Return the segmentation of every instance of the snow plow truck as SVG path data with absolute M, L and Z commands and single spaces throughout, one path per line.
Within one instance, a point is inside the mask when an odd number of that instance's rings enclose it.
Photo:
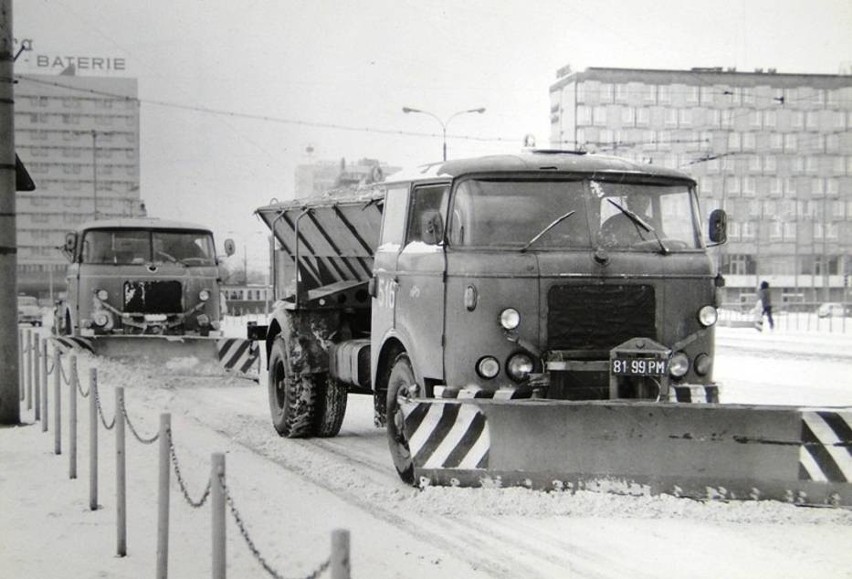
M 69 261 L 66 276 L 66 297 L 56 306 L 54 332 L 58 343 L 91 351 L 94 355 L 160 363 L 179 360 L 182 368 L 193 374 L 220 374 L 222 370 L 246 373 L 257 358 L 256 345 L 245 339 L 224 337 L 221 330 L 220 287 L 220 269 L 212 232 L 208 228 L 192 223 L 151 218 L 125 218 L 90 221 L 67 234 L 61 251 Z M 231 256 L 234 251 L 233 240 L 225 240 L 225 253 Z
M 770 498 L 810 504 L 851 504 L 850 410 L 723 405 L 713 376 L 717 291 L 724 283 L 707 250 L 726 241 L 726 213 L 719 209 L 702 216 L 694 180 L 679 171 L 608 157 L 565 151 L 527 151 L 518 154 L 447 161 L 396 174 L 367 188 L 272 204 L 255 210 L 277 239 L 272 266 L 276 304 L 267 325 L 249 328 L 249 338 L 266 341 L 269 404 L 274 428 L 282 437 L 335 437 L 341 426 L 349 393 L 373 396 L 376 424 L 385 427 L 393 464 L 403 481 L 415 485 L 519 485 L 542 489 L 576 489 L 728 499 Z

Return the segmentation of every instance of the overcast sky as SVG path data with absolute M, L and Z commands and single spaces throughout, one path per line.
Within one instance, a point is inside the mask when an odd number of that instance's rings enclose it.
M 184 218 L 213 226 L 220 240 L 228 235 L 256 251 L 266 230 L 251 214 L 259 205 L 293 196 L 295 166 L 312 158 L 354 161 L 366 157 L 402 166 L 437 160 L 441 154 L 441 124 L 426 115 L 402 114 L 403 105 L 428 110 L 443 120 L 460 110 L 486 106 L 486 113 L 458 116 L 447 126 L 450 158 L 520 149 L 524 135 L 532 132 L 540 146 L 547 146 L 549 134 L 548 88 L 556 79 L 556 70 L 568 64 L 576 71 L 595 66 L 663 69 L 720 66 L 744 70 L 775 68 L 782 73 L 838 73 L 842 67 L 852 68 L 852 3 L 848 0 L 655 0 L 651 3 L 631 0 L 464 0 L 238 0 L 18 0 L 14 2 L 13 23 L 16 39 L 31 38 L 33 50 L 17 60 L 16 72 L 59 72 L 36 68 L 37 55 L 123 58 L 126 70 L 100 74 L 138 78 L 141 103 L 142 196 L 152 216 Z

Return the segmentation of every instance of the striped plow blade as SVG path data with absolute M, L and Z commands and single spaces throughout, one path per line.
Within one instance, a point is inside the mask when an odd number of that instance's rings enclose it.
M 852 410 L 819 410 L 809 409 L 802 412 L 802 444 L 800 450 L 800 480 L 823 482 L 852 483 L 852 431 Z
M 217 341 L 217 347 L 218 357 L 220 365 L 226 369 L 243 373 L 247 373 L 257 361 L 259 357 L 259 348 L 256 342 L 244 339 L 234 338 L 226 338 Z
M 488 468 L 488 458 L 490 446 L 490 436 L 484 414 L 474 405 L 422 403 L 412 402 L 403 405 L 404 429 L 415 465 L 422 468 L 477 470 Z
M 84 350 L 94 354 L 94 350 L 92 340 L 87 338 L 74 336 L 53 336 L 52 339 L 55 345 L 64 353 L 75 350 Z

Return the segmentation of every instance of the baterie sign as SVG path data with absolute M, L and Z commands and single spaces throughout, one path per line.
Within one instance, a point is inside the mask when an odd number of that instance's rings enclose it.
M 42 69 L 63 70 L 73 65 L 79 70 L 112 71 L 122 71 L 126 70 L 126 58 L 88 56 L 55 56 L 39 54 L 35 56 L 36 67 Z

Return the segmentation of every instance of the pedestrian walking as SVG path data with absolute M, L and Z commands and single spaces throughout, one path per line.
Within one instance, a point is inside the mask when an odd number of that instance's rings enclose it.
M 772 315 L 772 310 L 771 293 L 769 283 L 766 281 L 762 281 L 758 293 L 759 299 L 762 305 L 761 322 L 765 315 L 769 324 L 770 330 L 774 330 L 774 321 Z

